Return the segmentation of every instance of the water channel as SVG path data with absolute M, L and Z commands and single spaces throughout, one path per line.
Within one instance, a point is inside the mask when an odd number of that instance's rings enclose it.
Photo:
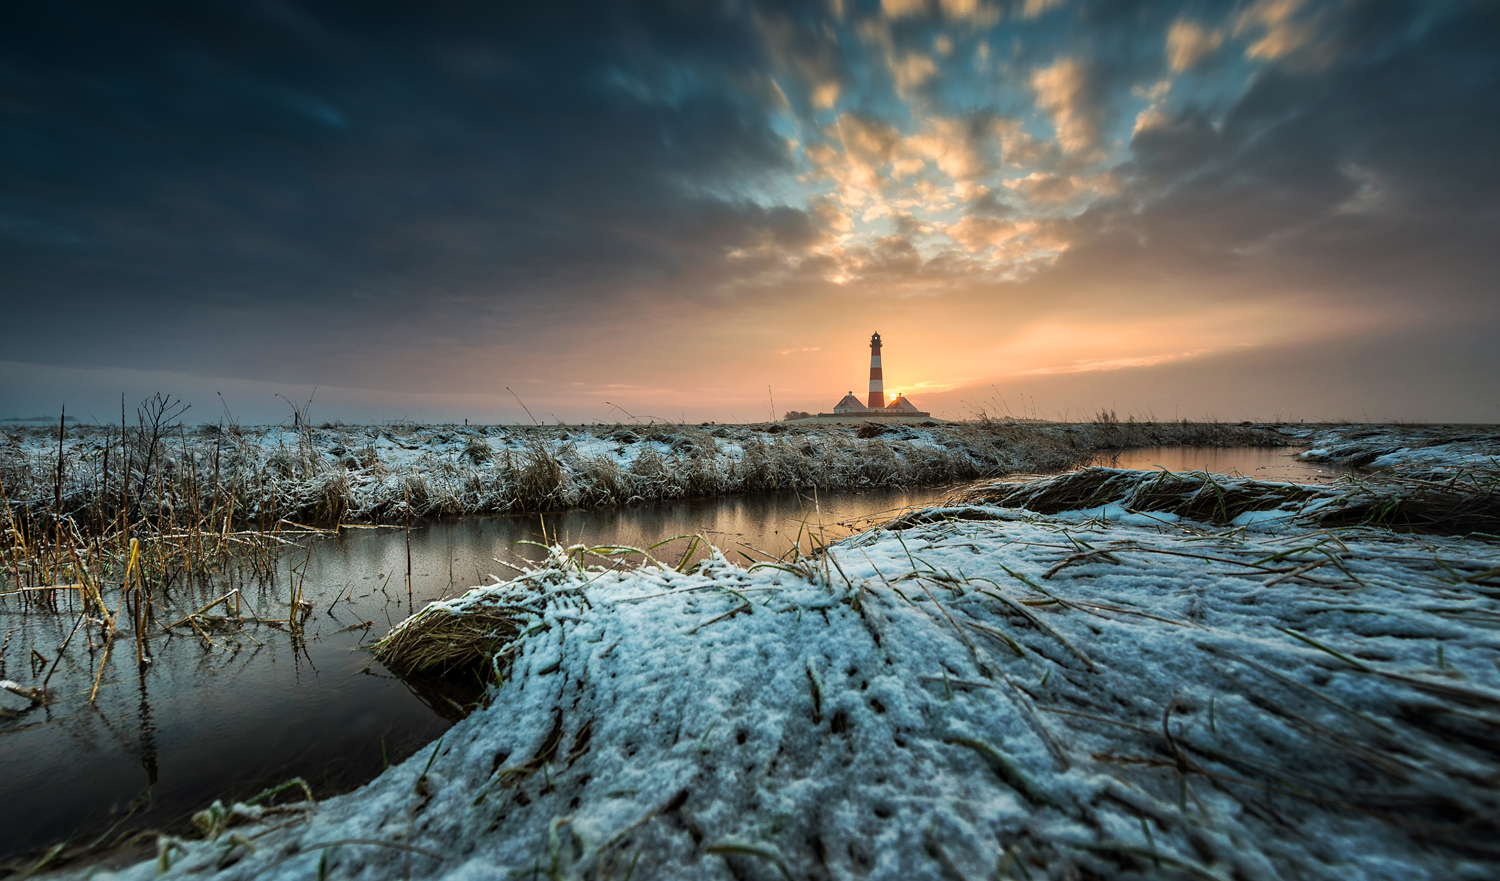
M 954 486 L 898 491 L 804 495 L 793 493 L 677 502 L 532 516 L 474 517 L 414 524 L 410 534 L 410 595 L 407 584 L 407 533 L 400 529 L 346 529 L 339 537 L 316 540 L 311 553 L 287 553 L 276 578 L 242 591 L 247 610 L 265 618 L 286 617 L 292 583 L 300 581 L 314 608 L 301 637 L 271 626 L 212 632 L 213 646 L 190 633 L 150 639 L 153 663 L 140 671 L 133 650 L 117 650 L 107 659 L 80 634 L 59 664 L 51 685 L 59 697 L 49 706 L 23 710 L 24 702 L 0 702 L 0 778 L 9 797 L 0 801 L 1 862 L 69 838 L 86 843 L 141 829 L 182 831 L 192 813 L 216 799 L 246 798 L 275 783 L 300 775 L 319 799 L 352 789 L 441 735 L 457 717 L 451 705 L 416 694 L 382 669 L 363 648 L 424 603 L 514 575 L 514 567 L 542 557 L 544 543 L 647 547 L 677 536 L 702 534 L 735 560 L 785 554 L 796 541 L 809 550 L 808 530 L 828 542 L 883 521 L 909 507 L 940 503 Z M 1286 449 L 1175 448 L 1121 452 L 1095 464 L 1141 469 L 1236 471 L 1258 479 L 1327 482 L 1339 472 L 1298 462 Z M 78 613 L 23 613 L 9 600 L 0 603 L 1 677 L 29 683 L 40 679 L 31 646 L 50 659 L 72 629 Z M 660 560 L 679 561 L 690 540 L 677 538 L 652 553 Z M 95 702 L 87 699 L 102 659 L 104 671 Z

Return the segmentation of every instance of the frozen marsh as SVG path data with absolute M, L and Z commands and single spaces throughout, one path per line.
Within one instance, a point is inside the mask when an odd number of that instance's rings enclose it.
M 197 836 L 162 836 L 157 859 L 117 871 L 76 867 L 70 874 L 103 878 L 780 878 L 1490 878 L 1498 868 L 1496 780 L 1500 780 L 1500 573 L 1493 435 L 1400 438 L 1401 429 L 1351 438 L 1365 427 L 1286 428 L 1314 457 L 1365 456 L 1385 472 L 1313 487 L 1229 477 L 1091 469 L 1044 479 L 987 483 L 811 554 L 734 565 L 723 555 L 622 569 L 615 549 L 557 546 L 526 575 L 430 606 L 397 627 L 376 652 L 391 669 L 489 678 L 488 701 L 439 739 L 355 792 L 315 802 L 295 787 L 257 804 L 215 804 L 200 814 Z
M 165 430 L 157 436 L 131 425 L 123 443 L 119 426 L 16 429 L 0 431 L 0 484 L 13 510 L 99 521 L 128 510 L 133 516 L 178 519 L 214 510 L 232 526 L 271 528 L 282 519 L 330 524 L 342 521 L 400 522 L 403 517 L 557 510 L 659 500 L 794 489 L 842 490 L 940 484 L 1018 472 L 1051 473 L 1075 466 L 1102 450 L 1165 445 L 1285 445 L 1288 439 L 1267 428 L 1213 423 L 1126 423 L 1072 424 L 989 422 L 918 425 L 790 426 L 775 423 L 756 426 L 355 426 L 246 428 L 211 425 Z

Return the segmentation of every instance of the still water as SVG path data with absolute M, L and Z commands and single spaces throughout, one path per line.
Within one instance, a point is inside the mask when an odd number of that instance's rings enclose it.
M 276 578 L 242 589 L 247 614 L 285 619 L 293 585 L 299 583 L 314 606 L 301 637 L 269 625 L 211 632 L 212 646 L 187 631 L 148 639 L 154 662 L 139 670 L 132 637 L 122 634 L 109 658 L 81 632 L 61 659 L 51 684 L 58 697 L 50 706 L 25 710 L 22 701 L 0 699 L 0 778 L 9 797 L 0 800 L 0 861 L 70 838 L 77 842 L 107 841 L 140 829 L 183 831 L 192 812 L 217 799 L 246 798 L 271 785 L 300 775 L 320 798 L 350 790 L 437 737 L 452 724 L 453 708 L 414 693 L 374 663 L 364 648 L 425 602 L 458 594 L 471 586 L 510 578 L 517 567 L 542 558 L 546 543 L 647 547 L 665 541 L 652 555 L 675 565 L 691 542 L 679 536 L 701 534 L 735 560 L 766 558 L 832 540 L 894 517 L 902 508 L 940 503 L 955 487 L 808 496 L 792 493 L 678 502 L 544 515 L 475 517 L 414 524 L 409 536 L 410 590 L 408 594 L 408 535 L 403 529 L 349 529 L 284 556 Z M 1146 469 L 1237 471 L 1256 478 L 1322 482 L 1335 472 L 1299 463 L 1285 450 L 1187 448 L 1124 452 L 1094 464 Z M 13 600 L 0 601 L 1 676 L 28 684 L 41 680 L 32 646 L 50 661 L 73 627 L 78 613 L 21 613 Z M 172 607 L 194 609 L 219 595 L 205 590 L 202 596 L 174 596 Z M 102 660 L 104 672 L 95 702 L 88 697 Z
M 1296 450 L 1271 447 L 1229 448 L 1184 446 L 1124 450 L 1097 457 L 1091 464 L 1133 470 L 1204 471 L 1228 474 L 1237 474 L 1257 480 L 1319 484 L 1331 482 L 1349 473 L 1349 469 L 1339 466 L 1299 461 L 1295 456 Z

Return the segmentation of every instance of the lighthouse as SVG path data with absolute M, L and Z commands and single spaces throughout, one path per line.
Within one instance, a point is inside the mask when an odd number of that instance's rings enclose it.
M 832 422 L 894 421 L 929 422 L 943 420 L 933 420 L 929 412 L 918 410 L 915 405 L 898 392 L 891 401 L 887 402 L 884 390 L 881 354 L 882 342 L 880 334 L 876 332 L 870 338 L 871 355 L 867 403 L 862 403 L 851 391 L 835 404 L 832 413 L 820 413 L 806 418 Z

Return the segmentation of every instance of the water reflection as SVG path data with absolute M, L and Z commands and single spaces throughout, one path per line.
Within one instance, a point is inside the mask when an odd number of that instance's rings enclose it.
M 788 493 L 736 498 L 670 502 L 623 509 L 573 511 L 544 515 L 475 517 L 418 524 L 410 534 L 413 593 L 418 602 L 475 585 L 510 578 L 515 568 L 544 559 L 548 544 L 651 548 L 652 557 L 677 564 L 692 543 L 691 537 L 701 535 L 733 559 L 781 557 L 798 545 L 806 553 L 817 542 L 833 541 L 900 513 L 904 508 L 940 502 L 953 492 L 951 486 L 916 490 L 824 495 Z M 394 537 L 389 530 L 352 530 L 336 545 L 322 546 L 314 556 L 309 577 L 325 587 L 335 585 L 352 599 L 377 595 L 404 599 L 407 549 L 404 535 Z M 690 557 L 698 560 L 708 553 L 700 542 Z
M 138 668 L 139 704 L 139 721 L 141 762 L 146 773 L 148 786 L 155 786 L 158 781 L 157 751 L 155 740 L 155 729 L 148 697 L 146 672 L 144 668 Z
M 1089 464 L 1135 470 L 1204 471 L 1229 474 L 1238 474 L 1258 480 L 1321 484 L 1331 482 L 1349 473 L 1349 469 L 1329 464 L 1304 462 L 1294 458 L 1299 450 L 1280 447 L 1251 447 L 1229 448 L 1187 446 L 1122 450 L 1098 456 Z

